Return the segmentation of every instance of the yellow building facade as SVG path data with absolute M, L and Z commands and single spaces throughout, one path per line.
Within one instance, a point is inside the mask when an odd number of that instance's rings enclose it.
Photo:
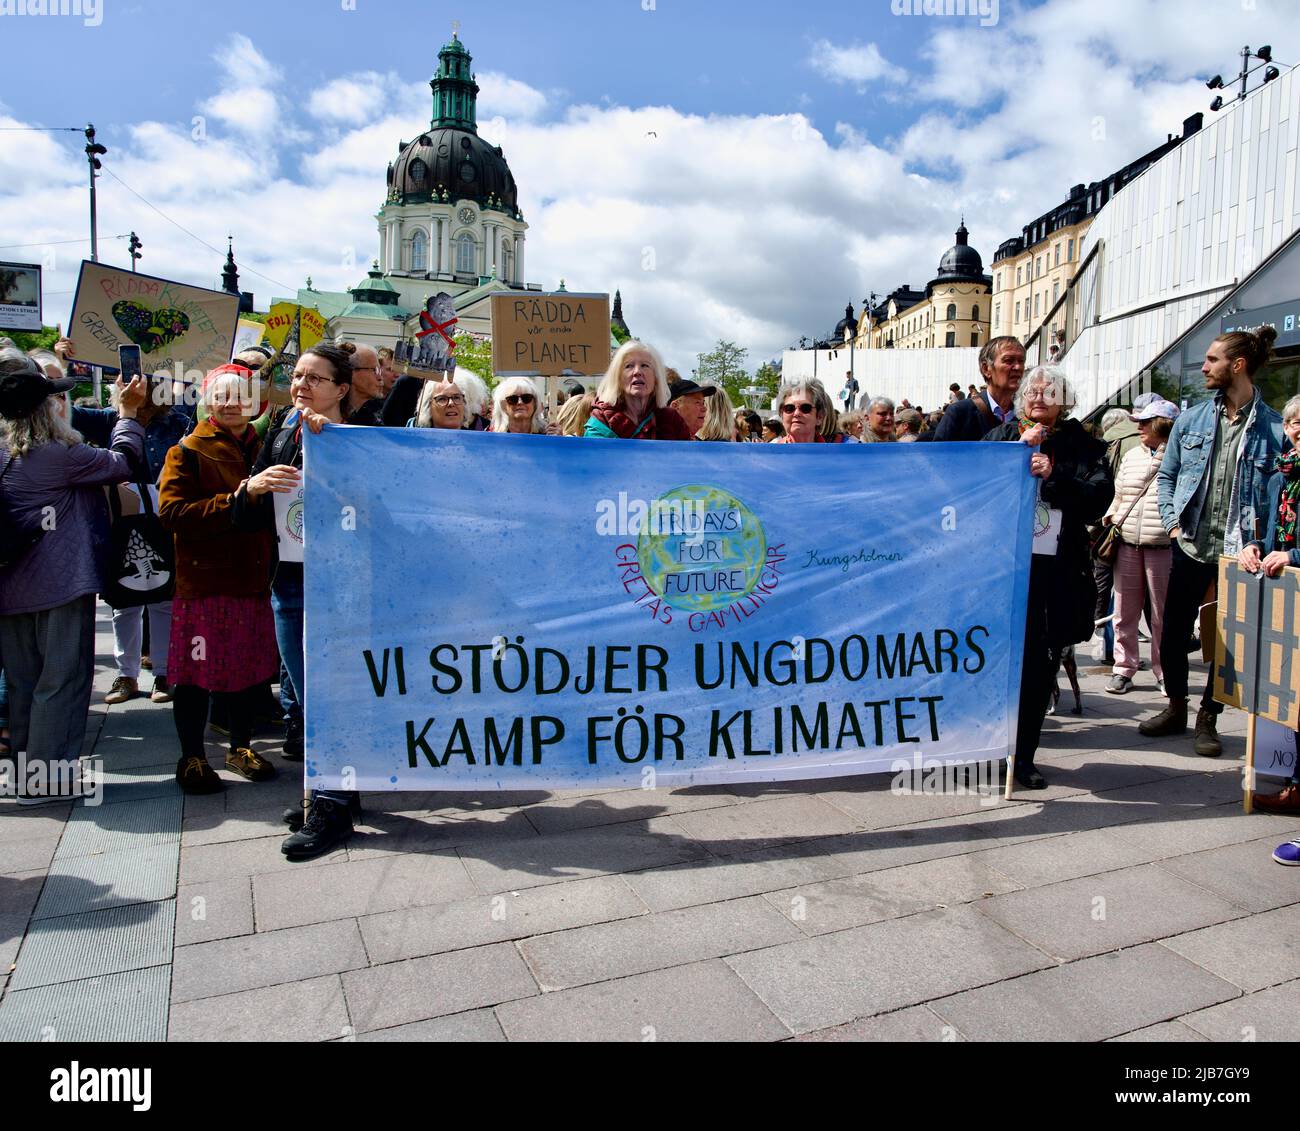
M 937 274 L 922 292 L 904 285 L 873 306 L 865 307 L 859 320 L 856 341 L 857 348 L 896 349 L 924 349 L 981 346 L 988 340 L 991 311 L 991 277 L 984 273 L 981 256 L 968 242 L 968 233 L 963 222 L 956 233 L 956 242 L 941 258 Z

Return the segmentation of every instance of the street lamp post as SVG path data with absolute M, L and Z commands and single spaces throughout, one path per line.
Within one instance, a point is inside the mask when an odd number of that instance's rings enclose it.
M 107 153 L 107 148 L 95 141 L 95 130 L 93 124 L 88 124 L 84 132 L 87 139 L 85 150 L 88 162 L 90 181 L 90 212 L 91 258 L 92 262 L 98 262 L 97 242 L 96 184 L 97 170 L 102 168 L 99 156 Z

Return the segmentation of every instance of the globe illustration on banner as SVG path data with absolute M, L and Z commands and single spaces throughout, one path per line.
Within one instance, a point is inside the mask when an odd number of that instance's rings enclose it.
M 764 528 L 749 508 L 734 495 L 718 487 L 694 484 L 677 487 L 653 501 L 645 528 L 638 537 L 638 559 L 644 579 L 659 596 L 675 608 L 704 612 L 722 609 L 749 593 L 758 582 L 766 560 L 767 546 Z

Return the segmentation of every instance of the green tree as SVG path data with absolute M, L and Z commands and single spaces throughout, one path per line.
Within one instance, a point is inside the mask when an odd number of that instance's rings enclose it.
M 611 334 L 619 345 L 631 339 L 631 334 L 612 322 L 611 324 Z
M 10 337 L 18 348 L 25 352 L 34 348 L 51 349 L 53 345 L 58 339 L 59 335 L 56 328 L 43 326 L 41 331 L 37 332 L 7 331 L 0 331 L 0 335 Z
M 479 376 L 492 390 L 496 383 L 492 367 L 492 346 L 490 340 L 478 340 L 468 333 L 460 333 L 455 336 L 456 347 L 454 355 L 457 367 L 467 369 Z
M 771 361 L 763 363 L 756 372 L 750 384 L 765 389 L 764 406 L 774 399 L 781 383 L 781 373 Z
M 712 351 L 697 355 L 697 365 L 694 378 L 702 385 L 712 385 L 724 388 L 734 404 L 740 405 L 745 403 L 739 390 L 749 383 L 749 376 L 744 367 L 748 350 L 729 341 L 719 340 Z

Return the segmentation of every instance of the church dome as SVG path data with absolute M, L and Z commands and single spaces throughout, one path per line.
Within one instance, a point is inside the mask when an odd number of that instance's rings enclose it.
M 395 203 L 471 199 L 483 207 L 497 209 L 519 219 L 516 185 L 500 147 L 492 145 L 477 135 L 476 101 L 479 88 L 471 69 L 472 58 L 456 36 L 439 51 L 439 66 L 430 82 L 433 98 L 433 112 L 429 130 L 412 141 L 399 144 L 399 155 L 388 171 L 388 202 Z
M 958 281 L 982 281 L 984 276 L 982 259 L 978 251 L 968 244 L 968 232 L 963 222 L 956 232 L 956 243 L 945 252 L 939 263 L 937 275 L 933 282 Z
M 399 156 L 389 170 L 389 198 L 399 204 L 433 199 L 435 194 L 450 201 L 468 198 L 485 207 L 495 207 L 514 215 L 517 211 L 516 184 L 500 147 L 495 147 L 470 130 L 456 125 L 433 129 L 400 147 Z

